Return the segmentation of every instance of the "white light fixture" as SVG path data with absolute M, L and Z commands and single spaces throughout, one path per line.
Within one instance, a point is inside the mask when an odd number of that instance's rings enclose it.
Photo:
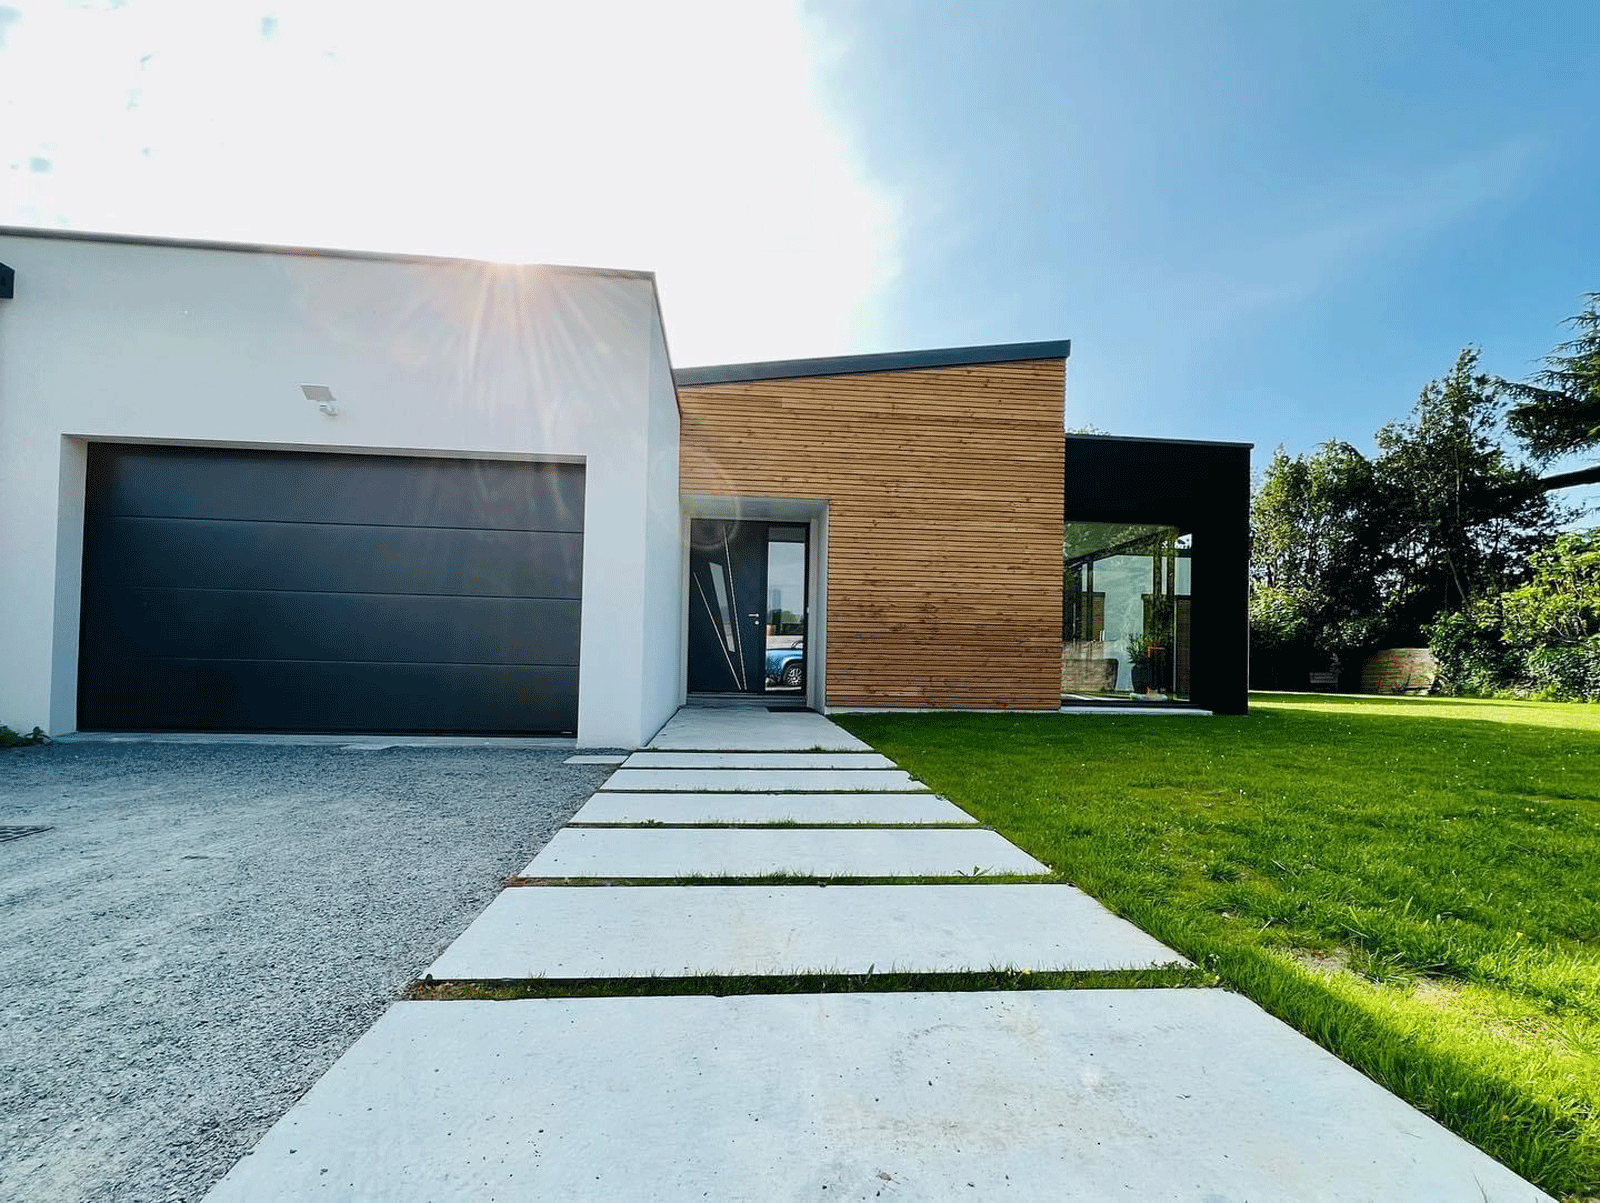
M 306 399 L 317 403 L 318 408 L 325 416 L 336 416 L 339 411 L 330 388 L 322 385 L 302 384 L 301 389 Z

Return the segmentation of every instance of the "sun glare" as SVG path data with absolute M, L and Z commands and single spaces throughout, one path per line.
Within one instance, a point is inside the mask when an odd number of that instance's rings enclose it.
M 730 3 L 692 5 L 371 4 L 288 0 L 267 16 L 229 4 L 28 8 L 6 28 L 0 52 L 0 222 L 213 238 L 355 247 L 657 271 L 675 357 L 680 363 L 871 350 L 875 301 L 896 273 L 896 204 L 866 176 L 845 135 L 829 116 L 818 76 L 830 35 L 794 5 Z

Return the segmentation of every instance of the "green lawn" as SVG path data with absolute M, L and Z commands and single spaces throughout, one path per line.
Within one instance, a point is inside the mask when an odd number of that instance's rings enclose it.
M 1260 694 L 1245 718 L 939 714 L 841 716 L 843 725 L 1080 886 L 1553 1194 L 1600 1196 L 1600 706 Z

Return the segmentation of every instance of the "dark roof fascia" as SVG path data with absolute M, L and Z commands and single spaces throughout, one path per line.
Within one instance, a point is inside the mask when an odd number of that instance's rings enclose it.
M 429 265 L 501 265 L 491 261 L 463 257 L 210 240 L 34 227 L 0 226 L 0 237 L 72 241 L 255 254 L 299 256 L 366 261 L 410 263 Z M 648 271 L 587 267 L 574 265 L 521 263 L 504 266 L 530 267 L 570 274 L 655 281 L 655 273 Z
M 1254 449 L 1255 444 L 1251 442 L 1156 437 L 1152 436 L 1131 436 L 1087 433 L 1083 432 L 1065 432 L 1065 437 L 1070 440 L 1128 442 L 1167 445 L 1226 448 Z
M 863 355 L 679 368 L 674 373 L 679 386 L 718 384 L 949 367 L 995 364 L 1066 358 L 1070 355 L 1071 340 L 1050 341 L 936 349 Z

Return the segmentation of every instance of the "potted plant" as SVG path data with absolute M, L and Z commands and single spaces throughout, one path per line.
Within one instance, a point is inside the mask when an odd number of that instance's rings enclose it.
M 1126 636 L 1132 689 L 1135 694 L 1159 693 L 1161 683 L 1167 679 L 1166 647 L 1158 632 L 1140 631 Z
M 1137 631 L 1126 636 L 1127 652 L 1130 668 L 1132 691 L 1136 694 L 1143 694 L 1147 692 L 1151 682 L 1152 653 L 1143 631 Z

